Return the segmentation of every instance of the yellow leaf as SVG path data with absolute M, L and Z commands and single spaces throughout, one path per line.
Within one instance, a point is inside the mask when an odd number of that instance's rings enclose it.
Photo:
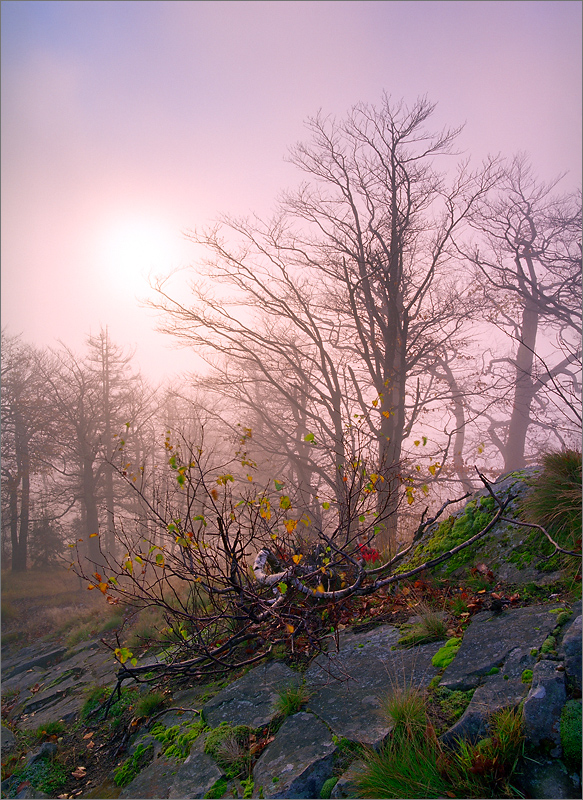
M 293 633 L 295 629 L 293 625 L 289 624 L 286 623 L 286 627 L 287 631 L 291 634 Z
M 420 440 L 415 440 L 414 443 L 415 446 L 419 446 L 420 444 Z
M 91 584 L 90 583 L 87 587 L 87 590 L 93 590 L 95 587 Z
M 249 482 L 253 482 L 253 477 L 251 475 L 247 474 L 247 479 Z
M 297 520 L 289 519 L 284 521 L 284 525 L 288 533 L 291 533 L 296 529 L 297 525 Z
M 325 588 L 324 588 L 323 584 L 319 584 L 317 588 L 317 590 L 319 593 L 323 593 L 325 592 Z
M 295 564 L 299 564 L 301 561 L 303 557 L 302 553 L 297 555 L 293 555 L 292 558 L 292 559 Z
M 407 502 L 410 506 L 414 501 L 414 497 L 412 495 L 408 494 L 407 497 Z
M 89 538 L 99 537 L 97 536 L 100 534 L 96 533 L 93 533 L 91 534 L 90 534 Z
M 378 400 L 376 399 L 372 401 L 372 404 L 375 409 L 378 405 Z
M 101 582 L 103 583 L 99 583 L 99 588 L 103 594 L 106 594 L 108 586 L 108 585 L 109 584 Z
M 391 417 L 390 416 L 390 412 L 386 411 L 383 411 L 382 414 L 387 418 Z

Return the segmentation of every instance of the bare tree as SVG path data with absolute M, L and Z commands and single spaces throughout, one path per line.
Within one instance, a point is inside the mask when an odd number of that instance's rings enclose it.
M 207 273 L 213 288 L 200 282 L 193 284 L 195 303 L 187 305 L 170 296 L 163 281 L 158 282 L 159 301 L 153 305 L 167 314 L 163 329 L 209 353 L 227 356 L 222 375 L 260 376 L 281 398 L 286 408 L 296 408 L 309 436 L 330 455 L 327 470 L 313 458 L 309 470 L 320 475 L 334 492 L 339 508 L 343 508 L 345 470 L 352 457 L 346 450 L 346 430 L 355 414 L 365 421 L 382 484 L 379 501 L 384 510 L 390 508 L 382 543 L 394 548 L 398 506 L 402 499 L 404 444 L 432 394 L 428 381 L 439 379 L 429 368 L 441 350 L 460 336 L 465 316 L 460 284 L 451 278 L 454 239 L 476 202 L 496 180 L 496 164 L 492 160 L 473 173 L 464 162 L 449 186 L 435 168 L 436 159 L 450 154 L 458 129 L 432 134 L 424 127 L 435 107 L 423 98 L 409 108 L 384 96 L 380 108 L 358 104 L 343 122 L 320 116 L 308 121 L 312 142 L 294 147 L 290 158 L 309 178 L 297 192 L 284 195 L 277 215 L 269 222 L 224 219 L 222 225 L 190 236 L 208 248 Z M 216 294 L 219 283 L 228 287 L 229 295 Z
M 512 356 L 506 357 L 493 356 L 488 363 L 488 371 L 497 377 L 495 392 L 503 392 L 510 405 L 509 414 L 488 412 L 490 437 L 503 456 L 505 471 L 525 467 L 527 432 L 543 427 L 547 444 L 549 433 L 557 437 L 562 445 L 569 444 L 574 425 L 580 429 L 581 317 L 581 210 L 580 193 L 555 194 L 559 179 L 547 184 L 537 180 L 524 156 L 519 156 L 508 164 L 503 179 L 491 197 L 483 198 L 472 217 L 472 223 L 480 231 L 480 242 L 466 252 L 482 279 L 483 298 L 491 321 L 510 336 L 514 344 Z M 566 439 L 561 436 L 561 428 L 566 428 Z
M 39 371 L 44 361 L 43 353 L 22 342 L 19 337 L 11 336 L 2 331 L 2 482 L 3 524 L 8 523 L 10 530 L 12 571 L 26 571 L 28 562 L 30 525 L 38 521 L 31 517 L 32 506 L 39 487 L 35 485 L 35 478 L 46 472 L 46 463 L 50 455 L 50 433 L 54 423 L 43 401 L 44 393 Z

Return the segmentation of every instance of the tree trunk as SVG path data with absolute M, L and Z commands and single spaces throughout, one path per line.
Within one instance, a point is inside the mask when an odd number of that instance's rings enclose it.
M 525 447 L 528 428 L 530 424 L 530 413 L 532 401 L 535 393 L 535 387 L 532 375 L 539 314 L 537 307 L 533 301 L 527 301 L 521 320 L 520 341 L 517 351 L 515 362 L 515 369 L 516 379 L 512 412 L 507 433 L 504 455 L 504 468 L 506 472 L 524 468 L 526 464 L 525 459 Z

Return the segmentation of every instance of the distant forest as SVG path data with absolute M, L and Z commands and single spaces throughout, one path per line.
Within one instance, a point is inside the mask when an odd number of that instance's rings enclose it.
M 581 445 L 581 192 L 562 192 L 560 180 L 542 183 L 526 156 L 494 157 L 477 166 L 454 156 L 458 128 L 431 132 L 433 105 L 423 98 L 409 107 L 384 97 L 379 106 L 357 105 L 342 121 L 321 115 L 309 121 L 310 139 L 292 149 L 290 158 L 304 176 L 299 188 L 282 196 L 270 220 L 224 218 L 215 226 L 189 235 L 206 249 L 207 259 L 193 269 L 190 298 L 173 296 L 164 281 L 157 282 L 154 305 L 162 314 L 164 332 L 207 358 L 210 370 L 203 376 L 187 375 L 169 385 L 153 386 L 134 368 L 131 351 L 111 340 L 106 328 L 88 340 L 84 351 L 36 347 L 6 329 L 2 334 L 2 566 L 17 572 L 54 563 L 83 564 L 98 586 L 123 573 L 132 575 L 143 562 L 169 569 L 172 556 L 195 580 L 253 558 L 266 541 L 283 556 L 309 542 L 390 554 L 415 531 L 424 511 L 479 486 L 475 465 L 489 478 L 539 462 L 543 453 Z

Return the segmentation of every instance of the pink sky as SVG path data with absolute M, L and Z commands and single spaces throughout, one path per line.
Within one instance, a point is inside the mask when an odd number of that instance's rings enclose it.
M 544 180 L 566 171 L 565 190 L 579 185 L 581 168 L 581 4 L 577 2 L 463 2 L 36 2 L 3 0 L 2 11 L 2 325 L 39 345 L 53 345 L 59 339 L 80 350 L 86 336 L 107 324 L 115 342 L 137 346 L 136 361 L 155 381 L 183 370 L 196 369 L 199 362 L 191 352 L 171 349 L 171 340 L 154 331 L 156 318 L 137 302 L 149 292 L 143 272 L 167 273 L 171 268 L 195 264 L 200 255 L 182 236 L 181 230 L 211 222 L 219 213 L 268 215 L 278 192 L 302 179 L 284 159 L 288 147 L 304 136 L 303 120 L 319 110 L 341 117 L 356 101 L 379 102 L 382 90 L 411 103 L 421 94 L 438 103 L 434 126 L 466 124 L 458 145 L 478 162 L 489 153 L 526 151 Z

